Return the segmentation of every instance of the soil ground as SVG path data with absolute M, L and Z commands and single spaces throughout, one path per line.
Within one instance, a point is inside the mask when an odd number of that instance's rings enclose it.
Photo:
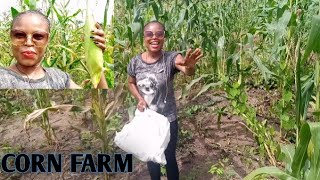
M 179 139 L 177 153 L 177 157 L 180 173 L 181 180 L 199 180 L 222 179 L 241 179 L 250 172 L 256 168 L 268 164 L 264 158 L 259 155 L 258 150 L 258 146 L 252 134 L 246 127 L 242 119 L 231 114 L 231 110 L 226 95 L 222 92 L 210 91 L 194 99 L 177 99 L 179 112 L 178 118 L 179 124 Z M 63 173 L 43 174 L 0 174 L 0 179 L 103 179 L 102 175 L 92 174 L 74 174 L 70 173 L 68 163 L 70 160 L 67 155 L 76 152 L 86 152 L 90 153 L 99 151 L 100 143 L 92 137 L 94 136 L 84 132 L 90 130 L 95 130 L 90 118 L 90 114 L 86 113 L 60 112 L 49 112 L 50 122 L 56 133 L 59 146 L 55 145 L 48 145 L 45 135 L 43 130 L 36 125 L 32 126 L 27 132 L 24 128 L 23 117 L 17 117 L 10 119 L 1 120 L 0 129 L 0 153 L 14 152 L 35 153 L 33 152 L 47 153 L 58 152 L 66 155 L 63 170 Z M 258 109 L 258 116 L 263 117 L 268 115 L 271 100 L 273 95 L 267 94 L 267 91 L 253 89 L 248 92 L 249 102 Z M 122 179 L 139 180 L 149 179 L 146 163 L 134 159 L 134 168 L 133 173 L 125 174 L 113 174 L 110 179 Z M 216 111 L 224 107 L 227 107 L 221 114 L 220 124 Z M 125 110 L 118 111 L 123 111 L 122 118 L 124 122 L 128 121 L 128 116 Z M 180 96 L 179 91 L 176 96 Z M 191 92 L 190 97 L 194 97 Z M 161 179 L 166 179 L 164 175 Z

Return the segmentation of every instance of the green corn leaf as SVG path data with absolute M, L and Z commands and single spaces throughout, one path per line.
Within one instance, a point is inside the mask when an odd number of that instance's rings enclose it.
M 310 55 L 312 51 L 319 53 L 320 53 L 320 40 L 319 42 L 320 36 L 320 16 L 318 15 L 316 16 L 314 16 L 311 23 L 312 25 L 311 30 L 308 41 L 303 58 L 303 60 L 301 64 L 303 65 L 304 63 Z
M 199 82 L 202 78 L 205 78 L 211 75 L 209 74 L 204 74 L 200 76 L 200 77 L 193 80 L 185 87 L 185 91 L 189 91 L 194 84 Z
M 281 154 L 285 155 L 284 156 L 283 159 L 280 159 L 286 163 L 286 167 L 287 171 L 291 172 L 291 167 L 295 151 L 295 149 L 294 145 L 288 144 L 290 145 L 285 144 L 287 145 L 281 145 Z
M 303 168 L 307 159 L 307 152 L 308 146 L 311 136 L 310 127 L 308 123 L 304 123 L 306 124 L 303 124 L 300 130 L 299 136 L 299 140 L 298 145 L 295 152 L 292 163 L 292 176 L 294 176 L 296 178 L 300 178 L 302 168 Z
M 259 168 L 253 171 L 243 179 L 246 180 L 251 180 L 255 178 L 256 176 L 263 175 L 268 175 L 276 177 L 282 180 L 286 180 L 288 179 L 293 180 L 297 180 L 297 179 L 293 177 L 285 172 L 284 172 L 278 168 L 273 166 L 269 166 L 271 167 L 265 167 Z
M 308 175 L 307 179 L 320 179 L 320 124 L 318 121 L 317 123 L 311 122 L 313 123 L 308 123 L 310 127 L 311 133 L 312 134 L 310 143 L 308 147 L 308 149 L 310 156 L 309 156 L 311 160 L 310 159 L 311 165 L 310 172 Z
M 154 2 L 153 1 L 152 6 L 156 19 L 158 20 L 159 18 L 159 8 L 156 2 Z
M 265 81 L 267 82 L 268 78 L 269 80 L 270 75 L 276 76 L 275 73 L 274 73 L 267 68 L 263 63 L 259 56 L 255 54 L 254 48 L 253 35 L 249 33 L 247 34 L 248 40 L 248 44 L 250 48 L 249 49 L 247 52 L 249 56 L 253 59 L 263 76 Z
M 30 10 L 35 10 L 37 8 L 36 5 L 37 1 L 35 0 L 24 0 L 24 4 L 27 5 Z
M 85 53 L 86 65 L 89 71 L 91 79 L 92 84 L 94 88 L 97 88 L 97 86 L 101 78 L 101 76 L 103 72 L 103 53 L 101 49 L 95 45 L 91 38 L 89 37 L 93 34 L 90 32 L 94 29 L 95 25 L 92 15 L 90 11 L 89 5 L 87 0 L 87 10 L 86 15 L 85 30 L 85 34 L 84 45 Z
M 182 9 L 179 16 L 179 20 L 176 22 L 175 27 L 176 28 L 178 28 L 182 23 L 185 18 L 186 14 L 187 9 L 186 11 L 186 9 Z
M 109 5 L 110 1 L 107 1 L 105 7 L 104 14 L 103 29 L 106 30 L 107 24 L 108 10 Z
M 12 18 L 15 18 L 19 13 L 19 11 L 13 7 L 11 7 L 11 12 Z
M 133 44 L 142 28 L 140 23 L 135 22 L 129 25 L 132 35 L 132 40 L 131 38 L 132 44 Z
M 306 119 L 308 108 L 311 97 L 313 93 L 313 90 L 315 86 L 313 79 L 314 79 L 314 75 L 310 75 L 312 76 L 309 76 L 307 80 L 306 80 L 304 84 L 302 84 L 302 87 L 301 92 L 302 90 L 301 96 L 301 100 L 299 101 L 301 104 L 301 110 L 302 120 L 305 121 Z
M 220 82 L 212 83 L 208 84 L 204 86 L 203 87 L 200 91 L 193 99 L 193 100 L 202 94 L 207 91 L 211 88 L 213 87 L 222 85 L 222 81 L 218 81 Z
M 193 85 L 194 85 L 200 81 L 201 79 L 206 78 L 209 76 L 212 76 L 209 74 L 204 74 L 200 76 L 200 77 L 193 80 L 184 88 L 180 97 L 178 97 L 178 99 L 182 98 L 186 98 L 186 97 L 188 94 Z

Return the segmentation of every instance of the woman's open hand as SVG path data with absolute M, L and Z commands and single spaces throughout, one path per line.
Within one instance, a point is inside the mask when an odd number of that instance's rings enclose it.
M 190 68 L 196 67 L 195 66 L 195 65 L 198 61 L 199 59 L 203 57 L 202 50 L 199 48 L 195 49 L 192 53 L 192 49 L 190 49 L 192 48 L 188 49 L 185 57 L 180 61 L 175 64 L 183 66 Z
M 105 44 L 106 40 L 105 37 L 105 33 L 102 28 L 100 24 L 98 23 L 95 24 L 96 29 L 92 30 L 92 32 L 93 36 L 92 34 L 90 37 L 94 42 L 97 46 L 98 47 L 104 52 L 104 51 L 106 48 Z

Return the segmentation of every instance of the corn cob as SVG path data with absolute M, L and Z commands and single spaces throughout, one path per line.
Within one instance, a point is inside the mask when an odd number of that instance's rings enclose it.
M 90 74 L 91 80 L 92 83 L 94 88 L 97 88 L 98 83 L 100 82 L 101 76 L 103 72 L 103 53 L 101 49 L 95 45 L 95 44 L 90 37 L 92 35 L 91 31 L 95 28 L 95 23 L 94 21 L 89 7 L 88 0 L 87 1 L 87 7 L 86 14 L 85 29 L 84 27 L 85 33 L 84 45 L 85 53 L 86 65 Z

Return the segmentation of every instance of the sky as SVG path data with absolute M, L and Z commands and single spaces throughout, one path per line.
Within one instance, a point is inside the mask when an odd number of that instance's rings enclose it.
M 94 13 L 95 20 L 99 22 L 103 22 L 104 10 L 107 0 L 89 0 L 90 3 L 93 8 L 92 9 Z M 86 0 L 70 0 L 70 2 L 68 6 L 67 7 L 70 13 L 69 12 L 70 15 L 74 13 L 79 9 L 85 9 L 86 7 Z M 10 12 L 10 7 L 18 7 L 18 1 L 20 0 L 0 0 L 1 1 L 0 10 L 0 15 L 4 14 L 2 13 L 5 12 Z M 68 0 L 56 0 L 56 4 L 59 5 Z M 37 6 L 40 7 L 43 2 L 48 0 L 39 0 Z M 84 17 L 82 17 L 81 12 L 77 17 L 77 19 L 82 20 L 84 20 Z M 85 15 L 85 13 L 82 14 Z

